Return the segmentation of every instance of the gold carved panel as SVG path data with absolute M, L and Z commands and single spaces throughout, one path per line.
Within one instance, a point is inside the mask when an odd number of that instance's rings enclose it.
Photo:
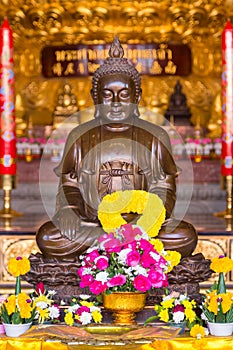
M 154 43 L 171 42 L 189 44 L 192 54 L 192 73 L 187 77 L 180 79 L 185 94 L 192 114 L 191 120 L 194 124 L 199 123 L 203 126 L 211 125 L 211 134 L 217 136 L 219 132 L 219 112 L 215 106 L 221 87 L 221 34 L 228 18 L 233 19 L 233 2 L 226 0 L 191 0 L 162 0 L 154 2 L 149 2 L 144 0 L 130 2 L 125 0 L 79 1 L 73 0 L 69 1 L 55 0 L 50 2 L 39 0 L 35 4 L 34 0 L 0 1 L 0 21 L 6 16 L 10 23 L 14 37 L 14 49 L 16 104 L 17 134 L 21 135 L 25 133 L 29 122 L 33 124 L 52 125 L 52 115 L 57 99 L 58 92 L 67 81 L 65 78 L 48 80 L 42 76 L 40 56 L 42 48 L 48 45 L 88 44 L 111 43 L 116 32 L 123 43 Z M 167 107 L 169 97 L 179 77 L 155 77 L 143 76 L 143 93 L 141 105 L 152 109 L 163 116 Z M 91 78 L 86 78 L 70 78 L 68 82 L 72 87 L 78 102 L 79 109 L 85 109 L 93 104 L 90 96 Z

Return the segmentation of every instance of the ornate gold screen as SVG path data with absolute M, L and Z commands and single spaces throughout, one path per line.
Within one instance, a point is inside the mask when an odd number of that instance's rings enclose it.
M 192 115 L 191 121 L 195 124 L 200 122 L 202 126 L 207 126 L 212 134 L 218 134 L 221 116 L 219 95 L 221 87 L 221 34 L 228 17 L 233 19 L 233 0 L 188 0 L 184 1 L 174 0 L 140 1 L 110 0 L 95 1 L 59 0 L 0 0 L 0 20 L 7 16 L 14 34 L 14 50 L 17 128 L 18 135 L 23 134 L 29 122 L 33 124 L 47 125 L 52 123 L 52 114 L 55 108 L 58 95 L 65 83 L 69 83 L 75 93 L 79 109 L 83 109 L 93 104 L 90 95 L 90 77 L 66 78 L 46 79 L 42 77 L 40 56 L 42 48 L 46 45 L 90 44 L 107 43 L 111 42 L 115 34 L 119 35 L 120 40 L 124 43 L 155 43 L 168 42 L 189 44 L 192 54 L 192 73 L 187 77 L 180 78 Z M 167 107 L 169 96 L 172 92 L 176 82 L 179 77 L 175 76 L 143 76 L 142 82 L 143 94 L 141 104 L 163 115 Z

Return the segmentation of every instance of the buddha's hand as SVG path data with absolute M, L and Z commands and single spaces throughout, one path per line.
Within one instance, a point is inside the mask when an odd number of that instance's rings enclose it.
M 67 209 L 62 209 L 59 213 L 59 228 L 62 236 L 67 238 L 72 241 L 73 240 L 75 240 L 79 233 L 80 225 L 80 218 L 77 212 L 74 210 L 70 208 L 65 208 Z

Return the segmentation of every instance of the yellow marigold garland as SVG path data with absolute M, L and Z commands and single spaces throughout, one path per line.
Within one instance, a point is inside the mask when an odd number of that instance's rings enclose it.
M 124 191 L 117 191 L 111 194 L 106 195 L 101 202 L 98 208 L 98 217 L 101 223 L 103 228 L 106 232 L 110 232 L 115 229 L 127 223 L 120 214 L 133 212 L 142 215 L 137 222 L 137 225 L 141 226 L 144 231 L 151 237 L 157 236 L 160 229 L 165 219 L 165 215 L 166 211 L 162 201 L 158 195 L 144 191 L 140 190 L 128 190 Z

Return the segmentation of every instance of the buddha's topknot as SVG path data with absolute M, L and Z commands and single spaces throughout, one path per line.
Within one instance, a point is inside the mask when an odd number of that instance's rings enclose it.
M 93 76 L 92 83 L 92 95 L 95 105 L 99 101 L 97 100 L 98 92 L 97 94 L 99 80 L 106 75 L 119 73 L 120 74 L 124 74 L 132 78 L 135 84 L 136 92 L 136 98 L 140 97 L 141 89 L 141 79 L 139 73 L 133 65 L 129 62 L 127 58 L 124 58 L 124 51 L 119 40 L 116 35 L 113 41 L 109 50 L 109 56 L 99 68 L 95 72 Z

